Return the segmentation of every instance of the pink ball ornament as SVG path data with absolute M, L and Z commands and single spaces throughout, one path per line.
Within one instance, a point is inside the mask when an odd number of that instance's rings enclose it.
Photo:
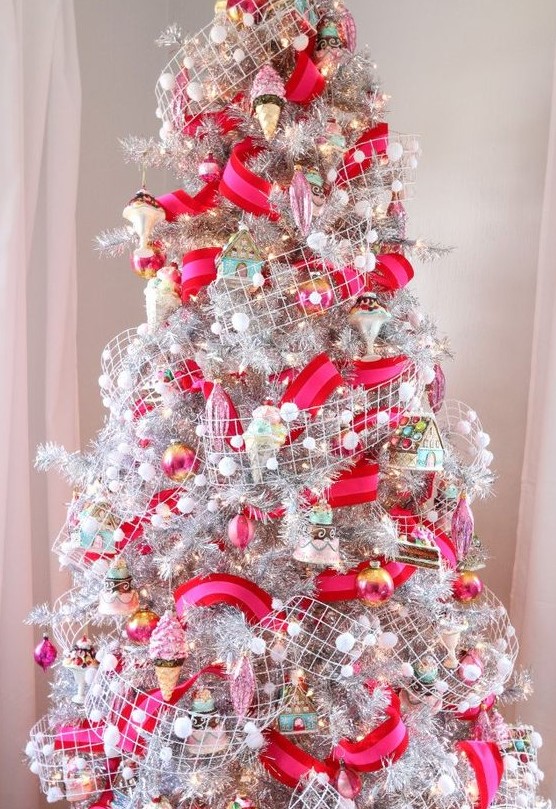
M 481 594 L 483 590 L 483 583 L 475 571 L 461 571 L 458 575 L 453 584 L 452 589 L 454 598 L 461 603 L 470 603 L 477 599 Z
M 209 153 L 205 159 L 198 166 L 198 177 L 207 183 L 217 182 L 222 174 L 222 169 L 219 163 L 214 158 L 213 154 Z
M 153 254 L 146 256 L 141 255 L 140 251 L 133 252 L 130 259 L 132 268 L 135 274 L 144 279 L 149 280 L 155 277 L 157 273 L 166 263 L 167 256 L 163 243 L 158 240 L 150 241 L 148 245 Z
M 336 779 L 336 788 L 339 794 L 344 798 L 349 800 L 353 800 L 360 794 L 362 787 L 362 780 L 358 773 L 342 765 Z
M 332 286 L 329 280 L 324 277 L 318 277 L 303 282 L 298 285 L 296 296 L 296 302 L 299 308 L 303 310 L 305 314 L 311 315 L 316 314 L 323 314 L 334 302 L 334 294 Z
M 181 483 L 194 475 L 199 467 L 199 463 L 196 452 L 194 449 L 180 442 L 174 442 L 164 451 L 161 461 L 161 468 L 165 475 L 175 482 Z
M 56 648 L 45 633 L 41 642 L 35 647 L 34 654 L 34 661 L 45 671 L 54 664 L 58 654 Z
M 393 595 L 395 587 L 392 577 L 388 571 L 380 566 L 378 562 L 369 564 L 371 565 L 359 573 L 356 578 L 356 589 L 358 598 L 366 604 L 371 605 L 381 604 L 387 600 Z
M 131 615 L 126 623 L 125 628 L 126 633 L 130 640 L 139 644 L 147 644 L 154 629 L 160 620 L 160 616 L 148 608 L 144 607 L 137 610 Z
M 237 548 L 244 550 L 250 544 L 254 537 L 255 533 L 255 526 L 253 521 L 242 514 L 238 514 L 229 521 L 227 530 L 229 539 L 232 545 Z

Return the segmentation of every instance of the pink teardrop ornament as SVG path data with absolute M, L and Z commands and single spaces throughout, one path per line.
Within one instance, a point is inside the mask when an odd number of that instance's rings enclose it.
M 360 776 L 354 771 L 342 765 L 336 780 L 336 788 L 339 794 L 344 798 L 349 800 L 353 800 L 360 794 L 362 787 L 362 782 Z
M 215 383 L 207 399 L 206 406 L 206 422 L 208 434 L 215 452 L 221 452 L 224 448 L 224 440 L 228 432 L 230 417 L 230 410 L 229 401 L 221 386 L 217 383 Z
M 230 680 L 230 695 L 232 704 L 236 713 L 239 718 L 244 718 L 247 714 L 252 703 L 255 692 L 255 676 L 251 662 L 248 657 L 242 657 L 233 670 Z
M 341 16 L 341 23 L 343 34 L 344 43 L 347 50 L 352 54 L 356 52 L 357 38 L 357 30 L 354 18 L 350 11 L 344 9 Z
M 302 171 L 295 169 L 289 188 L 290 206 L 294 220 L 299 230 L 304 237 L 308 235 L 311 225 L 313 213 L 313 204 L 310 184 Z
M 244 550 L 250 544 L 254 537 L 255 533 L 255 527 L 253 521 L 244 515 L 240 514 L 230 520 L 228 524 L 228 536 L 231 543 L 234 547 Z
M 473 537 L 474 527 L 474 518 L 468 502 L 467 495 L 463 492 L 452 515 L 451 528 L 451 537 L 455 547 L 458 560 L 463 560 L 469 551 Z
M 441 366 L 438 362 L 434 367 L 434 378 L 431 383 L 426 387 L 429 403 L 433 413 L 437 413 L 440 409 L 443 403 L 445 397 L 446 383 L 445 376 Z
M 45 671 L 54 664 L 58 654 L 56 648 L 45 633 L 41 642 L 35 647 L 34 654 L 34 661 Z

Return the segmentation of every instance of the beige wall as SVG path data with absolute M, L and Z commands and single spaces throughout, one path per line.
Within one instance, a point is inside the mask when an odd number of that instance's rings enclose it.
M 556 15 L 555 0 L 394 0 L 382 3 L 354 0 L 350 4 L 359 23 L 359 43 L 370 43 L 386 88 L 392 95 L 390 122 L 394 128 L 420 134 L 423 151 L 415 201 L 408 206 L 412 217 L 411 232 L 457 248 L 449 258 L 435 265 L 418 267 L 417 289 L 426 307 L 436 313 L 441 328 L 450 335 L 457 361 L 448 367 L 449 395 L 473 404 L 491 435 L 498 479 L 495 498 L 478 507 L 478 526 L 494 557 L 485 577 L 506 602 L 509 596 L 525 426 L 539 217 L 542 198 Z M 79 214 L 79 334 L 81 417 L 83 441 L 93 436 L 103 419 L 96 383 L 102 346 L 117 332 L 142 320 L 142 283 L 131 275 L 126 259 L 100 262 L 93 249 L 92 239 L 101 229 L 121 224 L 121 210 L 139 183 L 134 168 L 123 164 L 116 139 L 127 134 L 156 134 L 153 87 L 166 55 L 152 41 L 167 23 L 176 20 L 192 31 L 207 23 L 212 4 L 181 0 L 76 0 L 83 92 L 83 125 Z M 156 194 L 171 189 L 171 178 L 151 178 L 150 187 Z

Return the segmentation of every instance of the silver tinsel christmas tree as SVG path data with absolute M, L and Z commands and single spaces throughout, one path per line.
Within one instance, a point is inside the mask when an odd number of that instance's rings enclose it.
M 100 235 L 101 250 L 117 255 L 131 252 L 132 269 L 145 280 L 147 322 L 114 338 L 102 353 L 101 393 L 108 415 L 91 451 L 71 455 L 50 444 L 39 450 L 39 467 L 57 466 L 73 484 L 74 496 L 54 550 L 73 577 L 74 587 L 52 606 L 39 606 L 29 619 L 49 631 L 34 653 L 43 668 L 53 665 L 52 709 L 33 729 L 26 752 L 49 802 L 66 799 L 78 807 L 218 809 L 364 809 L 537 807 L 539 735 L 530 726 L 507 724 L 499 709 L 528 695 L 528 676 L 513 672 L 518 643 L 505 609 L 479 578 L 486 557 L 473 526 L 472 501 L 487 494 L 491 484 L 489 438 L 471 407 L 445 398 L 442 363 L 449 354 L 448 345 L 407 287 L 414 274 L 412 262 L 437 258 L 445 250 L 410 238 L 404 204 L 411 197 L 420 148 L 414 137 L 390 131 L 375 65 L 365 51 L 357 51 L 355 21 L 340 0 L 218 0 L 213 23 L 190 38 L 173 25 L 158 41 L 173 52 L 156 85 L 160 141 L 131 137 L 123 143 L 128 160 L 173 170 L 179 190 L 156 197 L 143 188 L 124 207 L 125 226 Z

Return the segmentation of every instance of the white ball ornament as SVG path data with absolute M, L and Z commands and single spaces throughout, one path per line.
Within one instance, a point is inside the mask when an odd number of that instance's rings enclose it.
M 222 326 L 219 322 L 215 322 L 211 324 L 210 329 L 212 333 L 218 336 L 222 333 Z
M 233 57 L 234 61 L 238 64 L 245 60 L 246 56 L 245 51 L 241 48 L 236 48 L 233 52 Z
M 170 91 L 174 89 L 176 82 L 174 75 L 170 72 L 162 73 L 159 79 L 159 83 L 161 88 L 165 91 Z
M 111 407 L 112 401 L 109 397 L 104 397 L 103 396 L 102 403 L 105 408 L 109 408 Z
M 274 458 L 269 458 L 266 463 L 266 468 L 270 470 L 271 471 L 276 471 L 278 468 L 278 462 L 277 458 L 273 457 Z
M 397 634 L 390 632 L 382 632 L 378 638 L 378 644 L 380 648 L 386 650 L 395 648 L 399 640 Z
M 355 450 L 359 443 L 359 436 L 354 431 L 348 431 L 342 438 L 342 444 L 343 448 L 349 451 Z
M 433 367 L 427 366 L 429 367 L 424 368 L 422 375 L 424 381 L 426 385 L 432 383 L 435 378 L 435 371 Z
M 173 132 L 174 131 L 174 127 L 171 121 L 164 121 L 161 128 L 163 132 L 167 135 Z
M 457 711 L 460 713 L 465 713 L 469 710 L 470 706 L 468 701 L 466 700 L 462 700 L 457 706 Z
M 447 774 L 442 774 L 437 781 L 436 785 L 438 789 L 442 796 L 448 796 L 454 793 L 456 789 L 455 783 L 451 776 Z
M 494 459 L 494 456 L 492 452 L 488 450 L 483 450 L 480 454 L 480 459 L 482 463 L 485 467 L 489 467 Z
M 147 462 L 142 462 L 138 468 L 138 474 L 141 478 L 147 482 L 151 481 L 155 478 L 156 474 L 156 470 L 154 466 Z
M 335 645 L 338 650 L 343 653 L 349 653 L 355 645 L 355 639 L 353 635 L 349 632 L 345 632 L 338 635 L 335 641 Z
M 119 389 L 126 390 L 130 390 L 133 386 L 133 377 L 129 371 L 122 371 L 118 376 L 117 381 L 117 385 Z
M 233 329 L 237 332 L 240 333 L 246 332 L 249 328 L 250 322 L 249 316 L 242 312 L 237 312 L 232 315 L 231 321 Z
M 271 602 L 271 606 L 273 610 L 278 611 L 282 610 L 284 607 L 284 603 L 281 598 L 273 597 Z
M 227 39 L 228 32 L 225 26 L 221 25 L 214 25 L 210 31 L 210 40 L 216 44 L 221 44 Z
M 236 462 L 232 458 L 228 457 L 224 457 L 219 461 L 218 465 L 218 469 L 219 473 L 225 477 L 232 477 L 236 473 L 238 468 Z
M 343 189 L 341 189 L 337 192 L 336 197 L 340 205 L 345 206 L 349 203 L 349 197 L 348 192 Z
M 299 409 L 297 405 L 293 402 L 285 402 L 280 408 L 280 415 L 283 421 L 288 423 L 294 421 L 298 417 L 299 413 Z
M 353 153 L 352 158 L 356 163 L 362 163 L 365 159 L 365 154 L 362 150 L 358 149 Z
M 354 668 L 351 664 L 347 664 L 343 666 L 342 665 L 340 672 L 342 677 L 347 679 L 353 677 L 354 673 Z
M 470 409 L 467 413 L 467 419 L 471 422 L 475 422 L 477 419 L 477 415 L 476 411 Z
M 196 501 L 192 498 L 188 496 L 183 496 L 178 499 L 177 505 L 178 511 L 183 514 L 188 514 L 192 513 L 195 507 Z
M 360 269 L 364 269 L 366 265 L 366 256 L 364 255 L 357 255 L 354 260 L 354 264 L 356 268 Z
M 391 189 L 393 193 L 401 193 L 403 189 L 403 184 L 399 179 L 398 181 L 397 179 L 393 181 L 391 185 Z
M 303 51 L 307 49 L 309 42 L 309 37 L 305 34 L 301 34 L 293 38 L 292 43 L 294 50 L 298 51 Z
M 189 98 L 193 101 L 198 102 L 202 101 L 204 94 L 204 90 L 203 86 L 200 82 L 192 81 L 188 83 L 186 88 L 186 92 Z
M 377 638 L 375 634 L 370 632 L 363 637 L 362 642 L 363 646 L 367 647 L 371 647 L 377 645 Z
M 316 441 L 313 437 L 309 436 L 304 439 L 302 443 L 303 447 L 309 451 L 311 451 L 315 450 L 316 446 Z
M 148 323 L 142 323 L 137 327 L 136 332 L 138 336 L 145 336 L 147 335 L 149 330 Z
M 403 154 L 403 148 L 402 144 L 396 141 L 392 141 L 388 144 L 386 152 L 388 157 L 391 162 L 398 162 L 402 158 Z

